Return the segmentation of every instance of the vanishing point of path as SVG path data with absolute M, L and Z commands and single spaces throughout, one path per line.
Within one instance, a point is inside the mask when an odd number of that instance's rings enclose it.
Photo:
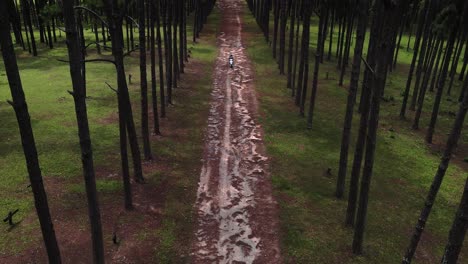
M 261 127 L 256 123 L 257 105 L 253 82 L 253 71 L 242 42 L 242 25 L 241 16 L 243 5 L 242 0 L 220 0 L 217 4 L 222 16 L 221 32 L 218 37 L 219 52 L 213 76 L 212 100 L 205 140 L 205 149 L 196 203 L 197 217 L 195 240 L 192 246 L 192 263 L 268 263 L 273 264 L 281 262 L 278 239 L 277 207 L 272 197 L 268 166 L 268 159 L 265 154 Z M 235 59 L 235 69 L 228 68 L 228 58 L 231 53 Z

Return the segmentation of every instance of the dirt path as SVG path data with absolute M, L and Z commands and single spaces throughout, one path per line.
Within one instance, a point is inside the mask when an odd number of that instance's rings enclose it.
M 280 263 L 280 254 L 278 244 L 277 207 L 272 198 L 268 169 L 268 160 L 265 156 L 261 127 L 256 123 L 257 109 L 256 96 L 252 80 L 252 67 L 242 43 L 242 28 L 241 17 L 243 0 L 220 0 L 217 4 L 222 14 L 221 32 L 218 38 L 219 52 L 215 67 L 211 107 L 205 145 L 203 165 L 201 172 L 196 206 L 198 219 L 195 240 L 192 246 L 192 263 Z M 231 53 L 235 59 L 235 69 L 228 68 L 228 58 Z

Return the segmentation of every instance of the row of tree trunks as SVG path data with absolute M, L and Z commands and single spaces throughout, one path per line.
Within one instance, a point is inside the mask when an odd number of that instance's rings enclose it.
M 461 23 L 466 23 L 462 10 L 461 2 L 456 3 L 459 14 L 444 13 L 448 4 L 437 1 L 361 1 L 338 4 L 332 1 L 290 1 L 286 4 L 281 0 L 271 1 L 272 5 L 268 6 L 269 1 L 255 0 L 247 0 L 248 5 L 267 41 L 272 37 L 271 45 L 273 57 L 278 64 L 279 73 L 283 75 L 286 64 L 283 51 L 288 46 L 287 63 L 287 85 L 299 110 L 300 115 L 304 116 L 305 98 L 309 96 L 307 89 L 309 69 L 310 19 L 313 13 L 317 14 L 318 38 L 316 38 L 315 61 L 307 122 L 307 127 L 312 128 L 318 75 L 326 41 L 328 37 L 328 57 L 330 61 L 334 50 L 340 76 L 338 84 L 343 85 L 352 44 L 354 47 L 353 62 L 343 129 L 337 184 L 335 195 L 340 199 L 344 196 L 353 110 L 356 102 L 362 56 L 364 52 L 366 28 L 370 9 L 374 15 L 371 27 L 361 94 L 359 102 L 360 122 L 355 146 L 348 197 L 346 224 L 355 228 L 353 243 L 353 252 L 361 255 L 363 242 L 369 197 L 370 184 L 373 172 L 381 96 L 383 98 L 387 76 L 397 65 L 404 32 L 409 33 L 408 48 L 411 42 L 413 23 L 417 26 L 413 55 L 406 86 L 403 93 L 403 101 L 400 113 L 401 118 L 405 117 L 408 105 L 416 111 L 413 128 L 418 129 L 427 92 L 437 83 L 437 92 L 431 118 L 437 119 L 440 93 L 448 78 L 453 83 L 462 54 L 464 59 L 460 76 L 465 74 L 467 52 L 462 52 L 466 42 L 464 27 L 454 27 L 454 23 L 444 28 L 442 22 L 446 19 L 462 18 Z M 269 19 L 265 19 L 271 10 L 273 14 L 273 32 L 268 31 Z M 462 100 L 467 88 L 465 84 L 461 88 L 459 100 Z M 428 130 L 428 136 L 436 125 L 432 120 Z M 289 30 L 289 46 L 283 39 L 286 35 Z M 456 225 L 459 231 L 463 219 L 458 219 Z M 417 81 L 411 90 L 413 76 Z M 289 19 L 289 29 L 283 30 Z M 464 210 L 463 200 L 459 211 Z M 352 43 L 355 30 L 356 41 Z M 333 37 L 338 37 L 335 45 Z M 413 95 L 409 100 L 410 91 Z

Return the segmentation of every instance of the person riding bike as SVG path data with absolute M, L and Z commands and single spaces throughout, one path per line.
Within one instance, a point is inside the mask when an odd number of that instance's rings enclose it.
M 229 59 L 229 65 L 231 69 L 234 67 L 234 58 L 232 54 L 230 54 Z

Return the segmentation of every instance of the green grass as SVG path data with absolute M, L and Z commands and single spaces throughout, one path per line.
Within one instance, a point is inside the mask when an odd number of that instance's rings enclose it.
M 76 178 L 81 179 L 81 166 L 79 146 L 73 100 L 67 91 L 72 89 L 68 64 L 56 61 L 59 59 L 67 59 L 67 54 L 61 38 L 61 44 L 57 49 L 49 50 L 41 46 L 38 58 L 32 57 L 17 49 L 18 61 L 22 82 L 30 112 L 42 172 L 45 179 L 58 177 L 67 179 Z M 11 98 L 5 75 L 3 62 L 0 66 L 0 97 L 2 101 L 0 105 L 0 117 L 2 124 L 0 131 L 0 173 L 2 179 L 0 183 L 0 215 L 6 215 L 9 210 L 21 209 L 15 218 L 24 220 L 32 211 L 33 205 L 32 196 L 26 187 L 29 181 L 20 140 L 17 122 L 12 108 L 3 101 Z M 96 164 L 103 164 L 107 158 L 106 153 L 118 151 L 118 130 L 116 124 L 104 124 L 99 121 L 117 110 L 115 97 L 106 86 L 104 82 L 108 82 L 115 85 L 115 76 L 113 66 L 104 64 L 87 64 L 88 90 L 88 110 L 93 147 Z M 0 229 L 4 235 L 0 238 L 0 255 L 12 250 L 19 250 L 22 248 L 6 243 L 18 235 L 15 231 L 7 232 L 7 226 L 2 225 Z M 128 59 L 127 63 L 132 63 L 132 59 Z
M 380 124 L 373 177 L 372 181 L 363 256 L 352 256 L 351 249 L 353 231 L 343 226 L 347 202 L 334 198 L 342 129 L 347 93 L 345 89 L 338 86 L 339 75 L 336 69 L 336 62 L 326 62 L 320 66 L 318 94 L 312 130 L 306 130 L 306 120 L 300 117 L 286 86 L 286 77 L 277 75 L 276 63 L 272 58 L 271 51 L 252 16 L 246 10 L 244 17 L 247 49 L 255 69 L 256 88 L 259 93 L 261 121 L 264 128 L 268 155 L 272 158 L 272 179 L 275 195 L 280 205 L 281 241 L 285 263 L 399 263 L 417 219 L 425 197 L 439 162 L 439 154 L 431 151 L 423 142 L 423 133 L 412 131 L 410 121 L 399 121 L 398 116 L 401 99 L 400 93 L 404 89 L 411 53 L 401 49 L 398 70 L 390 75 L 386 91 L 386 97 L 394 97 L 394 102 L 382 103 Z M 452 163 L 448 170 L 425 231 L 426 236 L 420 244 L 416 263 L 432 263 L 440 259 L 456 209 L 458 205 L 467 174 L 465 170 Z M 437 131 L 444 141 L 454 119 L 441 115 L 438 120 Z M 444 100 L 441 111 L 457 111 L 457 105 Z M 315 22 L 311 32 L 311 47 L 315 47 L 317 30 Z M 429 100 L 425 102 L 424 111 L 429 112 L 432 105 L 432 94 L 428 93 Z M 353 123 L 353 142 L 359 121 L 359 116 L 356 112 Z M 423 131 L 428 122 L 428 117 L 424 114 L 420 124 Z M 332 168 L 332 177 L 326 175 L 326 168 Z M 464 246 L 464 257 L 468 256 L 468 247 Z M 350 165 L 354 148 L 352 144 L 350 151 Z M 349 82 L 349 72 L 345 78 L 345 87 Z M 324 79 L 328 71 L 330 80 Z M 391 126 L 395 132 L 390 131 Z
M 211 86 L 211 74 L 204 74 L 190 83 L 185 83 L 182 76 L 183 87 L 174 91 L 174 106 L 170 106 L 167 111 L 168 117 L 160 122 L 173 122 L 169 127 L 184 130 L 187 135 L 182 138 L 171 137 L 171 131 L 162 131 L 164 137 L 152 143 L 152 151 L 158 162 L 166 163 L 169 168 L 167 172 L 155 171 L 145 176 L 149 184 L 156 186 L 166 183 L 169 191 L 163 195 L 163 217 L 161 229 L 153 230 L 141 230 L 140 239 L 145 244 L 147 238 L 157 238 L 158 243 L 153 245 L 143 245 L 154 252 L 154 258 L 157 263 L 174 263 L 176 256 L 188 255 L 188 248 L 179 246 L 191 238 L 192 216 L 192 205 L 195 200 L 197 184 L 199 176 L 198 169 L 203 147 L 202 140 L 208 111 Z M 73 101 L 67 91 L 71 89 L 69 65 L 56 60 L 68 58 L 62 37 L 52 50 L 39 43 L 39 56 L 35 58 L 17 48 L 18 62 L 24 90 L 28 104 L 45 184 L 59 182 L 58 188 L 70 197 L 82 196 L 85 191 L 82 177 L 79 145 Z M 26 188 L 29 182 L 15 117 L 13 109 L 5 102 L 10 96 L 2 62 L 0 68 L 0 138 L 0 216 L 6 215 L 10 210 L 21 209 L 14 219 L 23 222 L 15 228 L 10 230 L 7 225 L 0 225 L 0 255 L 9 255 L 18 253 L 29 247 L 34 247 L 40 242 L 41 238 L 31 193 Z M 113 117 L 117 117 L 117 104 L 116 95 L 106 86 L 105 81 L 116 88 L 116 75 L 113 65 L 102 63 L 87 63 L 88 111 L 96 170 L 103 169 L 102 176 L 98 171 L 97 188 L 103 204 L 121 196 L 122 186 L 120 178 L 106 179 L 107 171 L 120 173 L 118 123 Z M 210 24 L 206 26 L 200 40 L 196 44 L 188 43 L 191 50 L 191 63 L 196 63 L 203 69 L 201 73 L 211 73 L 217 49 L 215 36 L 220 15 L 215 13 L 209 20 Z M 133 83 L 129 85 L 137 131 L 140 132 L 140 121 L 139 62 L 137 52 L 126 58 L 126 74 L 132 74 Z M 98 57 L 93 50 L 88 58 Z M 87 32 L 88 40 L 93 38 L 92 32 Z M 61 201 L 64 206 L 75 201 Z M 188 24 L 188 33 L 193 32 Z M 191 33 L 187 38 L 191 41 Z

